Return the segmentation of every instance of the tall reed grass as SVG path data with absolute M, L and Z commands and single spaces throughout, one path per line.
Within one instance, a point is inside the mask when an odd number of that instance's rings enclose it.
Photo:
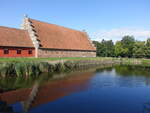
M 37 76 L 41 74 L 42 73 L 47 73 L 58 72 L 71 71 L 77 69 L 88 67 L 91 67 L 104 64 L 113 63 L 113 61 L 111 60 L 98 60 L 100 61 L 93 60 L 95 61 L 89 60 L 79 60 L 75 61 L 76 60 L 72 61 L 68 61 L 53 63 L 49 62 L 37 61 L 28 61 L 12 62 L 0 62 L 0 77 L 20 77 Z

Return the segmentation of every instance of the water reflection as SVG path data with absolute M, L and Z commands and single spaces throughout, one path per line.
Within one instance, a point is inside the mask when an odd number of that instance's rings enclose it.
M 105 87 L 109 86 L 113 87 L 117 86 L 122 87 L 134 87 L 145 86 L 149 86 L 150 84 L 150 68 L 146 67 L 136 66 L 116 66 L 112 68 L 102 69 L 97 69 L 96 77 L 94 77 L 92 82 L 99 85 L 99 87 Z
M 61 77 L 64 79 L 53 80 L 46 75 L 41 77 L 37 79 L 33 79 L 34 83 L 37 81 L 41 81 L 38 83 L 43 83 L 39 87 L 39 89 L 36 95 L 29 108 L 29 113 L 42 113 L 42 110 L 45 109 L 49 112 L 58 113 L 62 112 L 81 113 L 85 112 L 88 113 L 92 113 L 90 112 L 99 113 L 99 112 L 106 113 L 149 113 L 150 111 L 150 83 L 150 68 L 145 67 L 129 66 L 113 66 L 115 67 L 110 67 L 102 69 L 97 68 L 87 72 L 79 72 L 66 75 L 64 74 L 52 77 L 55 79 Z M 0 99 L 10 105 L 17 106 L 19 101 L 20 105 L 28 99 L 32 89 L 33 82 L 29 82 L 28 78 L 25 84 L 29 83 L 30 85 L 22 89 L 20 89 L 4 92 L 0 94 Z M 69 107 L 71 109 L 68 109 L 68 105 L 73 105 Z M 74 111 L 70 110 L 74 108 Z M 14 107 L 15 109 L 18 107 Z M 7 86 L 11 87 L 10 85 Z
M 52 81 L 49 83 L 45 83 L 44 85 L 40 86 L 39 90 L 35 99 L 31 105 L 31 107 L 29 108 L 35 107 L 41 104 L 47 103 L 48 102 L 53 101 L 64 96 L 70 95 L 69 94 L 77 91 L 81 91 L 87 88 L 88 88 L 88 82 L 92 76 L 93 74 L 94 76 L 93 72 L 88 72 L 84 73 L 75 73 L 70 75 L 73 76 L 66 79 L 61 79 L 56 81 Z M 14 91 L 11 91 L 0 94 L 1 100 L 7 102 L 8 104 L 12 104 L 18 102 L 23 102 L 27 100 L 28 100 L 28 98 L 32 89 L 33 88 L 27 88 L 23 89 L 19 89 Z
M 150 67 L 145 67 L 147 66 L 143 67 L 145 66 L 132 66 L 128 65 L 130 66 L 115 66 L 116 73 L 121 76 L 139 76 L 150 77 L 150 75 L 149 70 L 150 72 Z
M 124 83 L 123 84 L 127 83 L 125 84 L 129 84 L 129 86 L 138 86 L 136 87 L 141 86 L 145 85 L 143 86 L 148 86 L 150 83 L 150 68 L 146 67 L 136 66 L 116 66 L 115 69 L 117 76 L 119 76 L 121 77 L 119 78 L 124 80 L 119 80 L 120 82 L 122 81 L 126 82 Z

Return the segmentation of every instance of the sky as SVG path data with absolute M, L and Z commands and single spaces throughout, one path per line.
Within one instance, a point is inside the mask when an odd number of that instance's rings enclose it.
M 134 35 L 137 40 L 146 40 L 149 36 L 150 38 L 150 0 L 0 0 L 0 26 L 4 26 L 11 27 L 20 28 L 20 24 L 22 23 L 23 15 L 26 14 L 31 18 L 43 21 L 50 23 L 59 25 L 78 30 L 83 31 L 81 30 L 85 30 L 89 35 L 92 40 L 97 40 L 99 41 L 103 39 L 116 41 L 121 39 L 124 35 Z

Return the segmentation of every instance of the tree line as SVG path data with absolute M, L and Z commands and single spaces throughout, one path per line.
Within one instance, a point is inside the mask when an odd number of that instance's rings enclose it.
M 101 42 L 95 41 L 93 41 L 93 43 L 97 49 L 97 56 L 102 57 L 120 57 L 137 58 L 150 58 L 150 38 L 149 38 L 145 41 L 139 41 L 135 40 L 134 36 L 127 36 L 129 35 L 122 37 L 122 40 L 118 41 L 115 43 L 111 40 L 107 40 L 107 41 L 103 39 Z

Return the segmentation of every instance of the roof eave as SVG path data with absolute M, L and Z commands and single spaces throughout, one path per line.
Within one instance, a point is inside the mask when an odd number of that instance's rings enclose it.
M 25 46 L 1 46 L 0 44 L 0 49 L 2 47 L 15 48 L 33 48 L 35 47 Z
M 75 49 L 69 49 L 57 48 L 47 48 L 41 47 L 38 49 L 45 49 L 50 50 L 54 50 L 67 51 L 85 51 L 96 52 L 96 48 L 95 50 L 87 50 Z

